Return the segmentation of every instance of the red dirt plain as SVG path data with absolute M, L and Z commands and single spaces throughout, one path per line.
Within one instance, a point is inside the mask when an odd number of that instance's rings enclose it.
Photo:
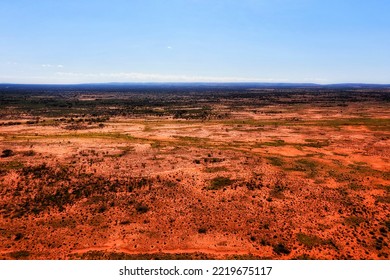
M 46 92 L 2 93 L 0 100 L 0 163 L 0 259 L 389 259 L 390 211 L 390 122 L 389 91 L 355 90 L 252 90 L 236 91 L 165 93 L 135 92 Z

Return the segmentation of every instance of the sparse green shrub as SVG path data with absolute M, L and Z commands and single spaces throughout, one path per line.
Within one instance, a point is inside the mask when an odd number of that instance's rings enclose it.
M 350 181 L 354 178 L 344 172 L 334 171 L 336 170 L 330 170 L 328 173 L 330 177 L 332 177 L 335 181 L 340 183 L 343 182 Z
M 386 221 L 385 220 L 385 225 L 390 232 L 390 220 Z
M 282 198 L 284 197 L 283 192 L 284 192 L 286 188 L 284 184 L 280 183 L 276 183 L 278 184 L 275 184 L 274 188 L 270 191 L 270 196 L 271 196 L 275 198 Z
M 276 147 L 285 146 L 286 144 L 284 140 L 279 139 L 271 142 L 265 142 L 257 144 L 257 146 L 263 146 Z
M 208 157 L 210 158 L 204 158 L 204 162 L 207 163 L 216 163 L 223 162 L 224 160 L 224 159 L 212 157 Z
M 44 163 L 36 166 L 28 166 L 23 168 L 22 170 L 22 174 L 25 176 L 27 176 L 31 174 L 34 178 L 41 178 L 46 175 L 49 174 L 53 173 L 53 170 Z
M 136 211 L 141 214 L 145 213 L 149 211 L 149 207 L 147 205 L 143 204 L 139 204 L 137 205 L 136 206 Z
M 107 206 L 105 205 L 101 205 L 98 209 L 98 213 L 102 213 L 106 211 L 107 210 Z
M 27 258 L 31 255 L 30 254 L 28 251 L 24 250 L 19 250 L 21 251 L 17 251 L 11 252 L 9 255 L 14 259 L 18 259 L 16 260 L 23 259 L 29 259 Z
M 14 155 L 14 152 L 10 149 L 6 149 L 2 151 L 2 153 L 1 157 L 4 158 L 9 157 Z
M 23 234 L 21 233 L 17 233 L 15 236 L 14 241 L 18 241 L 22 239 L 23 238 Z
M 345 222 L 349 225 L 353 226 L 357 226 L 361 224 L 361 223 L 366 221 L 365 220 L 363 217 L 354 216 L 350 216 L 350 217 L 345 218 Z
M 260 244 L 263 246 L 269 246 L 270 245 L 268 241 L 264 239 L 261 239 Z
M 283 254 L 287 255 L 290 254 L 291 251 L 283 244 L 282 243 L 278 243 L 278 244 L 273 246 L 273 250 L 276 254 L 280 255 Z
M 311 248 L 315 246 L 319 245 L 323 243 L 323 240 L 320 238 L 314 235 L 309 235 L 302 233 L 298 233 L 297 236 L 298 241 L 307 247 Z
M 36 155 L 36 152 L 32 150 L 27 151 L 23 152 L 23 155 L 26 156 L 32 156 Z
M 267 157 L 268 160 L 271 165 L 276 166 L 283 166 L 284 162 L 282 158 L 276 157 Z
M 321 140 L 309 139 L 305 139 L 305 143 L 306 142 L 303 146 L 310 147 L 318 148 L 322 148 L 330 145 L 330 144 L 329 140 Z
M 207 188 L 210 190 L 217 190 L 225 187 L 231 185 L 234 181 L 227 177 L 218 176 L 211 180 L 210 186 Z
M 376 202 L 385 203 L 389 204 L 390 202 L 390 195 L 388 194 L 384 196 L 376 196 Z
M 363 186 L 359 184 L 355 183 L 357 182 L 353 182 L 349 184 L 349 188 L 356 191 L 359 190 L 363 189 Z
M 2 168 L 4 170 L 15 170 L 22 169 L 24 166 L 22 162 L 13 160 L 14 161 L 10 161 L 6 162 L 0 164 L 0 168 Z
M 315 177 L 317 174 L 317 166 L 318 166 L 317 162 L 311 160 L 305 159 L 300 159 L 295 161 L 295 164 L 291 170 L 298 171 L 302 171 L 307 172 L 309 177 Z

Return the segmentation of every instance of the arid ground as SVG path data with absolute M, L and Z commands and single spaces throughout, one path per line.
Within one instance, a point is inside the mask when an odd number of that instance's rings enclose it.
M 390 259 L 390 90 L 369 89 L 215 88 L 153 88 L 123 89 L 38 89 L 2 90 L 0 96 L 0 259 Z

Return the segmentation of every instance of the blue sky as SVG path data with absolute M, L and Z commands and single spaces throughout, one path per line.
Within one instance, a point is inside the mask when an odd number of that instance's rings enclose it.
M 390 83 L 390 0 L 359 1 L 355 0 L 149 0 L 34 0 L 0 0 L 0 82 L 23 83 L 139 82 L 230 82 L 300 82 L 333 83 L 347 82 Z

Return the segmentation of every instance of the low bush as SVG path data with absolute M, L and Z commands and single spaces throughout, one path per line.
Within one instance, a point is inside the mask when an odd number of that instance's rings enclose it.
M 276 254 L 280 255 L 283 254 L 287 255 L 291 252 L 284 244 L 280 243 L 278 244 L 274 246 L 273 245 L 273 250 Z
M 139 204 L 136 206 L 136 210 L 137 212 L 142 214 L 147 212 L 149 211 L 149 207 L 147 205 L 143 204 Z
M 1 157 L 4 158 L 9 157 L 14 155 L 14 152 L 13 151 L 9 149 L 6 149 L 2 151 L 2 153 Z
M 217 190 L 225 187 L 231 185 L 234 181 L 227 177 L 218 176 L 211 180 L 211 181 L 210 185 L 208 189 L 211 190 Z

